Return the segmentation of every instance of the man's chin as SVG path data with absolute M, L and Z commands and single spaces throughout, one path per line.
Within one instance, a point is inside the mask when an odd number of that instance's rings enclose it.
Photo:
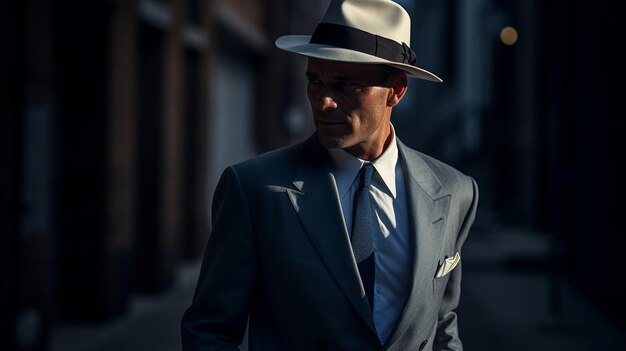
M 344 148 L 349 147 L 347 140 L 345 137 L 337 137 L 333 136 L 325 135 L 318 133 L 318 138 L 320 142 L 324 147 L 332 149 L 335 148 Z

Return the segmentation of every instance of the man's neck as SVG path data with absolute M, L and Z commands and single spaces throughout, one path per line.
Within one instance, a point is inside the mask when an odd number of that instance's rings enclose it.
M 386 150 L 393 139 L 394 133 L 391 123 L 388 123 L 381 132 L 381 137 L 377 138 L 371 143 L 364 143 L 355 145 L 351 147 L 345 148 L 344 150 L 354 156 L 362 160 L 368 161 L 372 161 L 376 159 Z

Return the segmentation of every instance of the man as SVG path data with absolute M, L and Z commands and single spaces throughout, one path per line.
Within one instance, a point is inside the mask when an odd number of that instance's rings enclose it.
M 182 334 L 184 350 L 236 350 L 249 324 L 249 349 L 257 350 L 461 350 L 455 311 L 460 293 L 460 252 L 474 218 L 478 197 L 476 182 L 451 167 L 407 147 L 398 140 L 390 120 L 393 108 L 401 101 L 407 90 L 407 76 L 440 82 L 436 75 L 415 66 L 415 55 L 409 47 L 410 21 L 408 14 L 397 4 L 388 0 L 337 0 L 332 3 L 312 36 L 285 36 L 276 41 L 278 48 L 308 56 L 308 94 L 317 131 L 308 140 L 252 159 L 225 169 L 216 191 L 212 209 L 213 226 L 192 304 L 183 317 Z

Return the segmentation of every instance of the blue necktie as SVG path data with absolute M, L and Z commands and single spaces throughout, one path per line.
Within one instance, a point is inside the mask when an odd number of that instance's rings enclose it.
M 372 219 L 373 215 L 369 189 L 374 169 L 371 163 L 365 163 L 360 170 L 360 175 L 359 186 L 356 192 L 354 202 L 354 209 L 351 242 L 354 254 L 369 303 L 371 309 L 373 307 L 373 297 L 375 273 L 375 265 L 373 223 Z

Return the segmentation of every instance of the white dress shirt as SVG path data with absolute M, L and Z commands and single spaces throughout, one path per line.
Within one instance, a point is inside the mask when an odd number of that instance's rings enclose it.
M 380 230 L 375 230 L 375 257 L 376 267 L 375 278 L 373 318 L 381 344 L 384 344 L 400 316 L 409 292 L 410 284 L 411 259 L 408 210 L 402 167 L 399 161 L 395 132 L 392 127 L 392 140 L 381 156 L 371 162 L 376 170 L 372 179 L 370 194 L 372 196 L 376 223 L 371 224 Z M 357 158 L 342 149 L 329 149 L 333 163 L 333 170 L 347 232 L 351 234 L 354 195 L 358 187 L 358 173 L 365 161 Z

